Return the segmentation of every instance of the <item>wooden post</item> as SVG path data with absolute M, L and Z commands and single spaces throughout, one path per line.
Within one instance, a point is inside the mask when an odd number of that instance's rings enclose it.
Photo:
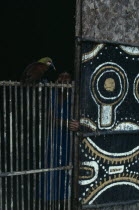
M 79 41 L 79 37 L 81 37 L 82 33 L 82 22 L 81 18 L 82 14 L 81 15 L 82 9 L 82 0 L 76 0 L 76 17 L 75 36 L 75 70 L 74 74 L 75 82 L 75 108 L 74 113 L 75 119 L 79 119 L 79 100 L 80 82 L 80 76 L 81 58 L 81 45 Z M 77 210 L 79 209 L 78 202 L 78 189 L 79 165 L 79 136 L 78 138 L 75 134 L 74 137 L 74 173 L 73 178 L 74 176 L 73 183 L 73 204 L 72 209 Z

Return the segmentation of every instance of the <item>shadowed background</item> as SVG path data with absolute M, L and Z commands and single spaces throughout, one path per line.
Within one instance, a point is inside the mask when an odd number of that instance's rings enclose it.
M 75 6 L 73 1 L 54 1 L 48 0 L 44 2 L 40 1 L 33 2 L 29 1 L 27 3 L 23 1 L 15 2 L 10 3 L 6 2 L 5 5 L 1 5 L 0 12 L 0 50 L 1 54 L 0 58 L 1 66 L 0 72 L 1 72 L 0 80 L 18 80 L 27 65 L 43 57 L 48 56 L 52 57 L 54 63 L 58 71 L 61 72 L 67 71 L 73 74 L 74 60 L 74 12 Z

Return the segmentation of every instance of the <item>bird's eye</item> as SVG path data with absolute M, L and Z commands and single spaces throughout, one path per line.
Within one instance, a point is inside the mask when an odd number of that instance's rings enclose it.
M 49 60 L 47 63 L 48 66 L 52 64 L 51 63 Z

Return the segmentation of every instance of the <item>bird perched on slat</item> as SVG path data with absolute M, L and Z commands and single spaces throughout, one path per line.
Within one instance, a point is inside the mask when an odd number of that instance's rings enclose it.
M 42 58 L 36 62 L 33 63 L 27 66 L 23 73 L 21 77 L 21 83 L 24 84 L 33 84 L 35 83 L 49 80 L 49 73 L 50 73 L 56 70 L 53 64 L 52 59 L 48 57 L 43 57 L 45 58 Z

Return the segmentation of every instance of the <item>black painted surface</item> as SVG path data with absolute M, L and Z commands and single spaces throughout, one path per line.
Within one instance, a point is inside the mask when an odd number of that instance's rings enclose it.
M 111 131 L 117 129 L 119 124 L 124 123 L 125 127 L 119 127 L 120 131 L 125 130 L 123 131 L 129 130 L 138 129 L 139 121 L 139 105 L 138 100 L 135 96 L 134 92 L 134 88 L 135 79 L 139 72 L 139 52 L 137 47 L 135 52 L 135 48 L 132 48 L 132 52 L 125 52 L 120 45 L 115 45 L 107 44 L 102 47 L 102 49 L 97 52 L 97 54 L 90 59 L 83 61 L 81 71 L 81 89 L 80 98 L 81 102 L 80 111 L 80 118 L 89 120 L 96 126 L 96 130 L 90 129 L 92 128 L 82 123 L 81 131 L 85 133 L 90 132 L 94 133 L 99 131 L 100 133 L 106 130 Z M 91 207 L 91 205 L 106 205 L 111 206 L 111 204 L 115 202 L 115 206 L 120 204 L 122 202 L 126 203 L 139 199 L 139 182 L 138 178 L 139 170 L 139 165 L 138 161 L 139 155 L 138 148 L 139 142 L 138 144 L 139 134 L 129 134 L 105 135 L 97 136 L 81 139 L 80 148 L 80 167 L 79 190 L 79 195 L 82 206 Z M 109 99 L 118 95 L 120 88 L 121 90 L 121 95 L 124 90 L 124 81 L 120 84 L 118 77 L 120 72 L 125 75 L 125 88 L 127 92 L 123 100 L 115 110 L 115 121 L 109 126 L 99 126 L 99 111 L 98 104 L 104 103 L 106 105 L 110 104 L 116 99 Z M 94 43 L 88 42 L 82 42 L 82 52 L 83 56 L 88 53 L 93 52 L 98 45 L 94 45 Z M 112 77 L 115 82 L 115 87 L 113 91 L 107 91 L 105 87 L 105 80 Z M 110 174 L 111 167 L 114 167 L 114 171 L 118 168 L 123 167 L 122 171 Z M 94 87 L 97 97 L 101 102 L 101 103 L 97 101 L 92 90 L 92 84 L 94 78 Z M 104 67 L 105 73 L 99 78 L 99 70 Z M 114 70 L 118 68 L 123 70 L 118 70 L 116 76 L 114 72 L 105 72 L 108 70 Z M 85 180 L 87 181 L 96 176 L 98 169 L 98 174 L 95 179 L 85 184 Z M 108 99 L 101 98 L 100 92 L 105 97 Z M 130 127 L 126 126 L 126 123 L 129 123 Z M 105 114 L 110 116 L 110 112 Z M 95 163 L 99 168 L 93 165 Z M 116 105 L 112 105 L 114 109 Z M 138 85 L 137 87 L 137 94 L 138 92 Z M 98 89 L 100 93 L 97 93 Z M 122 210 L 122 207 L 118 208 Z M 111 209 L 115 209 L 113 208 L 109 207 Z

